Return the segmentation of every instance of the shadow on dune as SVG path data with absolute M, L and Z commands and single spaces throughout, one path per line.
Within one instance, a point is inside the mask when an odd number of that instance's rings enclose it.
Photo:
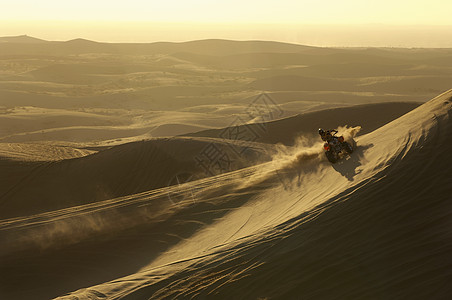
M 337 163 L 333 164 L 332 163 L 332 167 L 339 173 L 350 181 L 353 181 L 355 176 L 362 171 L 357 168 L 362 165 L 361 160 L 363 158 L 366 151 L 374 146 L 373 144 L 367 144 L 369 145 L 358 146 L 355 150 L 349 157 L 345 158 Z

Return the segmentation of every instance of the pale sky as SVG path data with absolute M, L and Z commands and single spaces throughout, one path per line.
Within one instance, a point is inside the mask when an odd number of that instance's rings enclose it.
M 277 40 L 311 44 L 340 45 L 345 41 L 334 41 L 336 33 L 341 35 L 348 30 L 352 30 L 358 42 L 350 41 L 351 45 L 359 44 L 360 34 L 365 38 L 363 28 L 378 28 L 380 33 L 386 30 L 399 32 L 401 38 L 408 27 L 415 32 L 422 28 L 428 28 L 421 33 L 429 40 L 437 33 L 449 32 L 452 27 L 452 19 L 450 15 L 452 8 L 452 1 L 438 0 L 282 0 L 156 0 L 42 0 L 38 1 L 24 0 L 0 1 L 0 36 L 26 34 L 45 39 L 58 40 L 66 40 L 79 37 L 101 41 L 148 42 L 159 40 L 177 41 L 206 38 L 253 39 Z M 374 41 L 374 44 L 385 43 L 389 46 L 393 43 L 405 44 L 399 37 L 386 41 Z M 311 40 L 307 41 L 307 34 Z
M 269 0 L 132 0 L 19 0 L 1 1 L 0 20 L 88 20 L 129 21 L 194 22 L 240 22 L 263 23 L 289 23 L 342 24 L 373 23 L 398 24 L 411 24 L 452 25 L 450 14 L 452 10 L 452 1 L 437 0 Z

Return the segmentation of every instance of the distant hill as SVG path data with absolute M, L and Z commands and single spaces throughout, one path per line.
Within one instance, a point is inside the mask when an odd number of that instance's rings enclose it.
M 81 38 L 77 38 L 65 42 L 63 43 L 70 44 L 78 45 L 95 44 L 100 44 L 100 43 L 93 41 Z
M 48 41 L 32 37 L 25 35 L 22 35 L 18 36 L 14 36 L 0 37 L 0 43 L 44 43 Z
M 187 52 L 202 55 L 212 55 L 216 56 L 248 54 L 259 52 L 270 53 L 305 53 L 314 51 L 324 48 L 319 48 L 293 44 L 269 41 L 240 41 L 213 39 L 200 40 L 184 42 L 164 42 L 142 43 L 109 43 L 97 42 L 79 38 L 68 41 L 47 41 L 23 35 L 14 37 L 0 37 L 0 43 L 9 44 L 9 47 L 1 47 L 0 54 L 12 54 L 16 55 L 27 54 L 37 54 L 60 55 L 83 53 L 87 52 L 110 53 L 144 54 L 161 53 L 170 54 L 182 52 Z M 23 49 L 17 46 L 24 43 L 28 43 L 41 44 L 34 49 Z M 324 52 L 330 52 L 325 47 Z

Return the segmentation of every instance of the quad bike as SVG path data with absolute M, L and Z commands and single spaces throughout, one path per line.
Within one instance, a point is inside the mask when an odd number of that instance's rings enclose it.
M 354 151 L 352 147 L 349 143 L 345 141 L 343 136 L 336 136 L 336 132 L 329 141 L 324 144 L 324 146 L 325 154 L 328 160 L 332 163 L 336 163 L 340 158 L 340 154 L 345 151 L 346 153 L 350 154 Z

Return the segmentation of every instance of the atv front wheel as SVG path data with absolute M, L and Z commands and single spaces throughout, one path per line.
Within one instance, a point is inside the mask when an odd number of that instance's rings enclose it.
M 348 142 L 344 142 L 343 145 L 343 147 L 348 154 L 351 154 L 353 152 L 353 148 L 352 147 Z

